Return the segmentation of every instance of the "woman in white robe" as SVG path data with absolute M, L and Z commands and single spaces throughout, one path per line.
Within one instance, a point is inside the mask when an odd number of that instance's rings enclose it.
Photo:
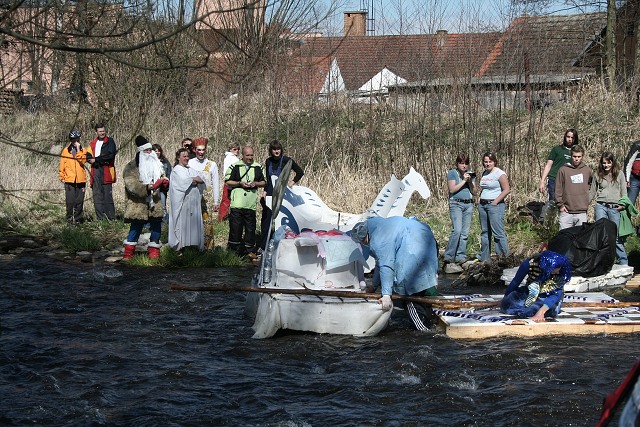
M 176 154 L 177 163 L 171 173 L 169 193 L 170 210 L 169 215 L 169 228 L 168 245 L 177 250 L 190 246 L 196 246 L 200 251 L 204 250 L 204 231 L 201 204 L 203 185 L 197 185 L 203 183 L 203 179 L 198 172 L 188 167 L 189 158 L 189 151 L 182 147 Z

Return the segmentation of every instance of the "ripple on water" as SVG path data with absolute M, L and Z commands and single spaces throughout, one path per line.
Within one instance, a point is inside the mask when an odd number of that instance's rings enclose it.
M 490 426 L 549 425 L 594 425 L 599 415 L 602 398 L 626 373 L 636 356 L 630 349 L 639 348 L 640 336 L 550 337 L 542 339 L 501 339 L 454 341 L 443 335 L 414 332 L 403 313 L 395 313 L 389 328 L 378 337 L 360 338 L 285 332 L 270 340 L 252 340 L 251 322 L 244 317 L 244 293 L 181 293 L 168 290 L 171 283 L 187 283 L 191 285 L 248 284 L 252 272 L 240 269 L 157 270 L 122 266 L 112 267 L 23 259 L 0 262 L 0 379 L 0 424 L 145 426 L 220 425 L 268 426 L 366 425 L 469 425 Z

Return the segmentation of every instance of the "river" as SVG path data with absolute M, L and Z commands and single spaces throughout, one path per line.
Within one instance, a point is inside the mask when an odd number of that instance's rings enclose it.
M 248 285 L 253 271 L 242 269 L 214 269 L 172 270 L 64 261 L 43 257 L 0 258 L 0 425 L 81 426 L 365 426 L 588 426 L 597 423 L 603 398 L 617 386 L 638 356 L 640 335 L 490 339 L 460 342 L 439 334 L 414 331 L 404 313 L 394 313 L 389 328 L 377 337 L 360 338 L 299 333 L 281 333 L 271 339 L 253 340 L 250 320 L 244 317 L 244 294 L 238 293 L 169 291 L 170 284 L 197 285 Z

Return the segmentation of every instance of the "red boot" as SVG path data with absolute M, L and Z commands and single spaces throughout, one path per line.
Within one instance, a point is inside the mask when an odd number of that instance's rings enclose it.
M 128 260 L 132 258 L 134 256 L 136 247 L 136 242 L 131 242 L 125 241 L 124 246 L 123 260 Z
M 149 243 L 147 249 L 148 257 L 151 259 L 156 259 L 160 257 L 160 247 L 161 247 L 160 243 L 150 242 Z

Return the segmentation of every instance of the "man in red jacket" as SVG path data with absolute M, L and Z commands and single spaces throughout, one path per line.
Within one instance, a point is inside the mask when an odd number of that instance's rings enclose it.
M 93 201 L 97 219 L 107 219 L 112 220 L 116 218 L 114 201 L 112 191 L 112 184 L 116 182 L 115 161 L 115 156 L 117 152 L 117 147 L 113 138 L 107 136 L 104 124 L 99 123 L 94 126 L 96 137 L 89 145 L 88 150 L 87 161 L 91 164 L 90 181 L 90 185 L 93 190 Z

